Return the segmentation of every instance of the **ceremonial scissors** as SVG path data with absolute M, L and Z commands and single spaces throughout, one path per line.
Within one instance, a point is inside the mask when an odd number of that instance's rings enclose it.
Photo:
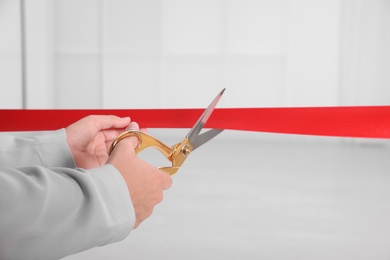
M 128 130 L 120 134 L 113 142 L 109 150 L 110 155 L 117 144 L 119 142 L 125 138 L 132 136 L 136 136 L 139 140 L 139 145 L 134 149 L 137 154 L 146 148 L 151 147 L 155 148 L 161 152 L 171 163 L 171 167 L 160 167 L 159 169 L 166 172 L 171 175 L 176 173 L 190 153 L 216 136 L 221 133 L 224 129 L 212 129 L 200 134 L 200 133 L 213 111 L 225 90 L 224 88 L 214 99 L 206 109 L 183 140 L 172 147 L 168 146 L 152 136 L 137 130 Z

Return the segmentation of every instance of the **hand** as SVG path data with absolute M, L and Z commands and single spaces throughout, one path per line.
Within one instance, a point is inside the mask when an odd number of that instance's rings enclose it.
M 75 161 L 77 167 L 88 169 L 98 167 L 106 163 L 108 156 L 108 150 L 112 142 L 122 131 L 126 127 L 130 124 L 130 117 L 121 118 L 116 116 L 106 116 L 88 116 L 74 123 L 66 128 L 67 142 Z
M 143 161 L 136 156 L 135 149 L 138 144 L 138 140 L 136 136 L 122 139 L 116 146 L 107 162 L 117 168 L 125 180 L 128 187 L 129 193 L 134 207 L 136 218 L 134 229 L 138 227 L 140 223 L 151 215 L 155 205 L 162 201 L 163 195 L 163 190 L 167 189 L 171 186 L 172 182 L 170 175 Z

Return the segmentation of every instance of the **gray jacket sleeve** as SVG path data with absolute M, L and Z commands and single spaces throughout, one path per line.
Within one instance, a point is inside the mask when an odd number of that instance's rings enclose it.
M 111 164 L 90 170 L 76 169 L 66 141 L 65 130 L 60 130 L 32 135 L 27 133 L 15 135 L 0 135 L 0 259 L 56 259 L 95 247 L 122 240 L 131 232 L 135 220 L 134 212 L 126 184 L 118 171 Z

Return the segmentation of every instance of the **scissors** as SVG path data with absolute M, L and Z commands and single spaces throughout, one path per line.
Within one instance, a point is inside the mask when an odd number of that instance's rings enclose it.
M 137 130 L 128 130 L 120 134 L 113 142 L 109 150 L 110 155 L 117 144 L 119 142 L 125 138 L 132 136 L 136 136 L 139 140 L 139 145 L 134 149 L 137 154 L 146 148 L 151 147 L 155 148 L 161 152 L 171 163 L 171 167 L 160 167 L 159 169 L 171 175 L 176 173 L 190 153 L 216 136 L 221 133 L 224 129 L 212 129 L 200 134 L 205 124 L 211 115 L 218 102 L 225 90 L 224 88 L 214 99 L 206 109 L 183 140 L 172 147 L 168 146 L 152 136 Z

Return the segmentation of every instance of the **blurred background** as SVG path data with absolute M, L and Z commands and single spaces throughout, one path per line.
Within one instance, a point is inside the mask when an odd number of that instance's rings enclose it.
M 0 108 L 162 108 L 205 107 L 222 88 L 227 89 L 218 107 L 267 107 L 365 105 L 390 105 L 390 0 L 141 0 L 0 0 Z M 335 138 L 276 135 L 257 133 L 229 132 L 194 155 L 174 179 L 174 186 L 166 195 L 164 206 L 158 207 L 153 216 L 123 242 L 72 256 L 66 259 L 237 259 L 241 257 L 248 259 L 390 259 L 390 223 L 389 151 L 388 140 L 358 140 Z M 179 141 L 186 131 L 177 130 L 151 129 L 151 133 L 173 142 Z M 144 155 L 149 162 L 155 160 L 156 155 Z
M 83 0 L 36 0 L 32 1 L 0 0 L 0 107 L 5 108 L 109 108 L 204 107 L 209 101 L 203 97 L 212 97 L 222 88 L 227 87 L 226 95 L 221 102 L 222 107 L 306 106 L 341 105 L 369 105 L 390 104 L 390 3 L 386 0 L 201 0 Z

